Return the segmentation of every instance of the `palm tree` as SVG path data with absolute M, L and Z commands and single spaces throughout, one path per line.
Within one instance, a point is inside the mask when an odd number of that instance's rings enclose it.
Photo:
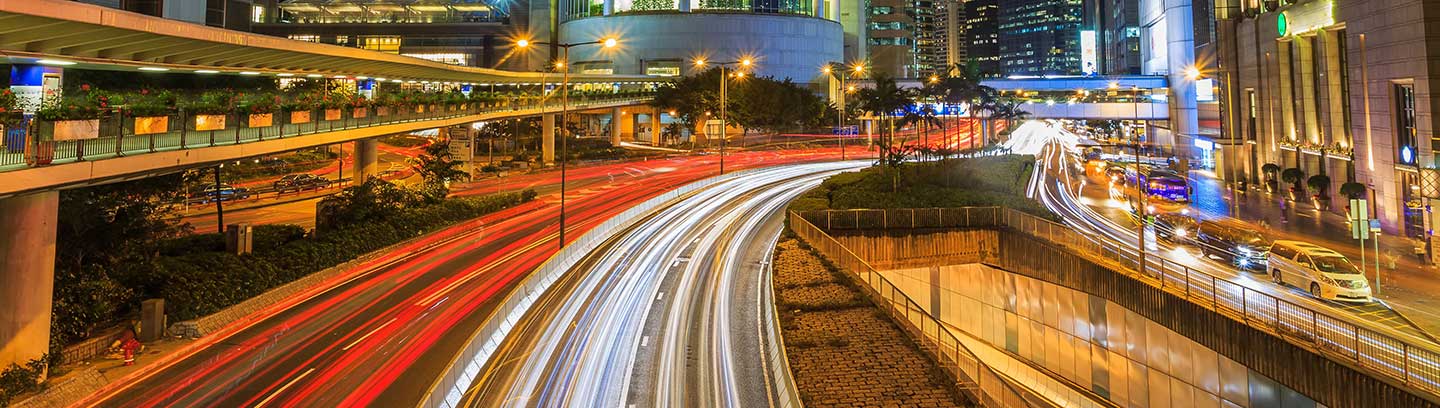
M 1005 120 L 1007 124 L 1015 121 L 1019 121 L 1029 117 L 1030 113 L 1019 108 L 1019 104 L 1015 101 L 1010 99 L 996 100 L 990 107 L 990 119 L 1000 119 Z M 987 143 L 989 142 L 987 132 Z
M 921 104 L 913 111 L 907 110 L 901 119 L 901 126 L 917 125 L 923 127 L 922 140 L 922 146 L 929 147 L 928 134 L 929 126 L 933 125 L 942 124 L 938 117 L 938 113 L 932 105 L 928 104 Z M 928 155 L 929 150 L 922 150 L 918 152 L 921 155 Z
M 980 71 L 978 63 L 974 61 L 955 63 L 950 70 L 950 75 L 943 79 L 938 85 L 941 95 L 941 99 L 948 104 L 957 105 L 963 104 L 968 105 L 972 118 L 979 116 L 978 113 L 990 111 L 994 104 L 998 93 L 995 89 L 982 84 L 983 75 Z M 972 148 L 974 140 L 974 120 L 970 120 L 970 124 L 972 139 Z
M 909 94 L 905 89 L 899 87 L 893 77 L 882 74 L 872 77 L 875 84 L 873 88 L 861 90 L 859 94 L 860 108 L 874 115 L 880 116 L 888 121 L 889 138 L 881 136 L 886 146 L 893 142 L 893 114 L 908 105 L 911 101 Z M 886 154 L 886 149 L 882 149 L 882 154 Z

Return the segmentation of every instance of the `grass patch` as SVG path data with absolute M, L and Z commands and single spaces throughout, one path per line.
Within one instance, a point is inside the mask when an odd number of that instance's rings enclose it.
M 1034 215 L 1054 220 L 1059 218 L 1035 201 L 1025 197 L 1025 191 L 1034 168 L 1035 157 L 1031 155 L 1001 155 L 903 164 L 896 168 L 877 166 L 854 172 L 837 174 L 792 202 L 788 208 L 792 211 L 835 209 L 943 208 L 977 206 L 1000 206 L 1013 208 Z

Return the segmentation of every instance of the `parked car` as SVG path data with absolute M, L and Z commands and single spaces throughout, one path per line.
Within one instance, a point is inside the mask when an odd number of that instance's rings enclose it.
M 1171 242 L 1179 244 L 1189 242 L 1194 238 L 1198 231 L 1199 221 L 1189 216 L 1176 213 L 1164 213 L 1156 215 L 1154 223 L 1155 231 L 1158 238 Z
M 1199 223 L 1194 242 L 1201 250 L 1202 254 L 1207 258 L 1214 256 L 1225 260 L 1242 269 L 1249 269 L 1263 272 L 1267 261 L 1266 252 L 1269 248 L 1272 240 L 1250 225 L 1234 221 L 1206 220 Z
M 233 187 L 227 184 L 222 184 L 218 185 L 212 185 L 205 188 L 199 195 L 203 203 L 208 203 L 216 201 L 225 201 L 243 199 L 248 198 L 250 194 L 248 189 Z
M 1366 278 L 1361 271 L 1344 256 L 1332 250 L 1309 243 L 1298 241 L 1278 240 L 1273 243 L 1269 251 L 1268 264 L 1272 279 L 1276 284 L 1289 285 L 1305 289 L 1316 298 L 1352 302 L 1367 303 L 1371 301 L 1371 289 Z
M 311 189 L 319 189 L 328 187 L 332 181 L 323 177 L 310 174 L 291 174 L 283 177 L 273 183 L 274 190 L 278 193 L 283 193 L 289 191 L 293 191 L 298 192 Z

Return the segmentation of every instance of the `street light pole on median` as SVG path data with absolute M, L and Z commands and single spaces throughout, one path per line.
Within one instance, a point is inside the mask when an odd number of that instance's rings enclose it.
M 531 45 L 545 45 L 562 48 L 562 60 L 555 64 L 555 68 L 563 70 L 561 89 L 562 108 L 560 113 L 561 137 L 561 148 L 559 160 L 561 169 L 560 207 L 559 220 L 560 225 L 559 232 L 559 248 L 563 250 L 566 243 L 566 196 L 565 192 L 567 179 L 566 174 L 566 168 L 568 152 L 568 144 L 564 133 L 565 123 L 565 118 L 568 108 L 568 85 L 569 77 L 568 56 L 570 47 L 585 45 L 600 45 L 607 49 L 615 47 L 618 43 L 617 38 L 606 38 L 601 40 L 576 43 L 564 43 L 534 42 L 524 39 L 517 40 L 515 45 L 519 48 L 525 48 Z M 543 114 L 545 104 L 543 96 L 544 90 L 542 84 L 541 110 Z
M 753 64 L 753 60 L 749 58 L 744 58 L 738 61 L 718 62 L 708 62 L 703 59 L 698 59 L 694 62 L 696 66 L 704 66 L 708 64 L 714 64 L 718 66 L 720 70 L 720 141 L 719 163 L 721 176 L 725 173 L 724 164 L 726 145 L 727 126 L 726 121 L 728 94 L 727 96 L 728 79 L 726 68 L 730 65 L 739 65 L 745 67 L 749 67 Z M 743 72 L 737 71 L 736 76 L 744 76 Z
M 843 73 L 844 69 L 836 69 L 842 65 L 831 61 L 821 70 L 826 74 L 838 79 L 839 81 L 837 104 L 837 139 L 841 147 L 842 160 L 846 160 L 845 145 L 845 131 L 846 101 L 848 95 L 849 89 L 846 84 L 846 80 L 850 73 Z M 858 76 L 864 73 L 864 64 L 855 64 L 853 67 L 853 74 Z

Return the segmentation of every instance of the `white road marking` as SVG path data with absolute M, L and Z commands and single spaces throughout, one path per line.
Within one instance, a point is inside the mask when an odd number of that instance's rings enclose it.
M 310 368 L 275 391 L 254 406 L 253 408 L 259 408 L 265 405 L 280 394 L 300 380 L 312 373 L 316 368 Z
M 379 326 L 342 348 L 342 351 L 348 351 L 348 350 L 388 325 L 394 322 L 397 318 L 391 318 L 390 320 Z

